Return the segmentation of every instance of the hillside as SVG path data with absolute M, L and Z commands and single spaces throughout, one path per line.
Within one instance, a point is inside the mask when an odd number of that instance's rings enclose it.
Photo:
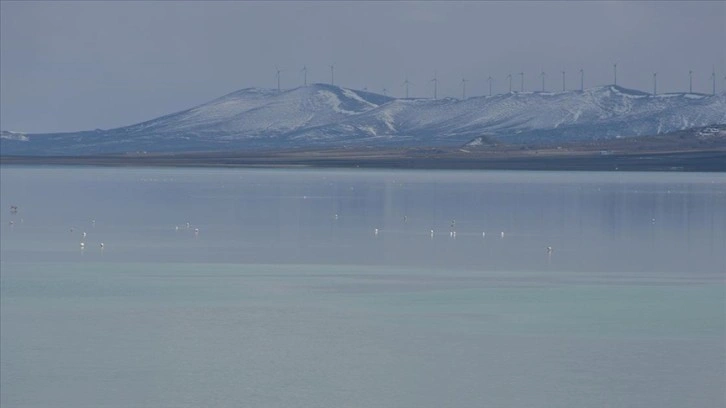
M 134 125 L 108 130 L 47 134 L 27 134 L 3 131 L 0 137 L 0 154 L 5 155 L 82 155 L 136 152 L 161 152 L 285 150 L 296 148 L 412 147 L 459 146 L 483 135 L 509 144 L 526 144 L 530 145 L 603 140 L 634 136 L 655 135 L 716 124 L 726 124 L 726 95 L 678 94 L 652 95 L 615 86 L 592 88 L 584 91 L 511 93 L 487 97 L 475 97 L 464 100 L 452 99 L 400 99 L 320 83 L 284 91 L 253 88 L 240 90 L 199 106 Z

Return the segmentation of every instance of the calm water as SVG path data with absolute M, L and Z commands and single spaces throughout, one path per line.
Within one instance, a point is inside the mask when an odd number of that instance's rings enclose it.
M 9 407 L 579 407 L 726 407 L 726 174 L 483 172 L 442 172 L 2 167 L 0 171 L 0 406 Z

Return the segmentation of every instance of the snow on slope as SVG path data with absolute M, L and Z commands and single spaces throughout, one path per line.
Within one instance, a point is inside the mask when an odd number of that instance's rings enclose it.
M 292 132 L 303 128 L 319 126 L 344 119 L 348 116 L 362 113 L 388 101 L 387 98 L 326 85 L 317 84 L 309 87 L 302 87 L 283 92 L 253 88 L 246 89 L 232 93 L 213 101 L 188 110 L 126 128 L 126 132 L 169 134 L 220 134 L 230 137 L 240 136 L 249 137 L 276 135 Z
M 441 100 L 397 100 L 333 126 L 341 133 L 359 131 L 361 138 L 370 129 L 376 129 L 375 136 L 414 136 L 424 144 L 437 144 L 447 141 L 465 141 L 482 134 L 492 134 L 505 141 L 533 143 L 558 138 L 564 140 L 605 138 L 654 134 L 718 123 L 726 123 L 726 94 L 711 96 L 687 94 L 673 94 L 663 98 L 612 86 L 577 92 L 547 93 L 515 93 L 486 97 L 477 97 L 464 100 L 449 99 Z
M 142 151 L 204 151 L 238 149 L 282 149 L 294 147 L 389 146 L 424 146 L 461 144 L 482 135 L 491 135 L 505 142 L 534 144 L 559 140 L 595 139 L 655 134 L 714 124 L 726 124 L 726 92 L 715 96 L 695 94 L 669 94 L 655 96 L 614 86 L 599 87 L 586 90 L 552 93 L 515 93 L 466 99 L 396 99 L 372 93 L 352 90 L 329 85 L 317 84 L 280 92 L 254 88 L 243 89 L 197 107 L 138 124 L 111 130 L 10 137 L 7 131 L 0 140 L 3 154 L 91 154 Z

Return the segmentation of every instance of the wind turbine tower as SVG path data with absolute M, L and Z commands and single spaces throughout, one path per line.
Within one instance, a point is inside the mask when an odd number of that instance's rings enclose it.
M 435 73 L 434 78 L 429 82 L 433 82 L 434 84 L 434 99 L 437 99 L 437 86 L 438 82 L 436 70 Z
M 691 70 L 689 70 L 689 93 L 692 93 L 692 75 L 693 71 Z
M 334 85 L 334 65 L 332 64 L 330 65 L 329 65 L 331 73 L 331 85 Z
M 614 85 L 617 86 L 617 63 L 615 63 L 614 65 L 613 63 L 614 75 Z
M 489 86 L 489 95 L 491 98 L 492 94 L 492 83 L 493 79 L 490 75 L 488 78 Z
M 305 65 L 301 70 L 304 74 L 304 86 L 307 86 L 307 69 Z
M 581 80 L 581 92 L 584 91 L 584 69 L 581 68 L 579 71 L 580 72 Z
M 512 93 L 512 75 L 510 72 L 507 77 L 509 80 L 509 93 Z
M 464 78 L 462 78 L 462 99 L 465 100 L 466 98 L 466 82 L 468 82 L 468 80 Z
M 524 74 L 523 72 L 519 72 L 521 73 L 519 74 L 521 78 L 521 92 L 524 92 Z
M 716 91 L 716 77 L 715 70 L 715 66 L 714 64 L 712 71 L 712 95 L 715 95 Z
M 409 85 L 411 84 L 407 77 L 406 76 L 404 83 L 403 83 L 405 86 L 405 94 L 407 100 L 409 97 Z
M 560 73 L 562 73 L 562 91 L 565 92 L 565 72 L 564 70 Z
M 277 66 L 276 68 L 276 74 L 277 84 L 278 92 L 282 91 L 281 90 L 280 83 L 280 73 L 282 72 Z
M 653 73 L 653 95 L 657 95 L 657 73 Z

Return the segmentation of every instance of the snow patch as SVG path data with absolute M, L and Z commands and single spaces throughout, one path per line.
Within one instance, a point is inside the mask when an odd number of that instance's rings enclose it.
M 348 115 L 355 115 L 357 112 L 346 110 L 341 108 L 341 101 L 335 93 L 325 90 L 319 90 L 317 94 L 321 96 L 326 99 L 326 103 L 337 113 L 342 113 Z
M 26 134 L 18 132 L 7 131 L 3 131 L 1 132 L 0 133 L 0 139 L 11 140 L 15 141 L 28 142 L 29 140 L 28 136 Z
M 369 107 L 374 108 L 378 106 L 362 98 L 356 93 L 349 89 L 342 89 L 344 95 L 347 97 L 352 99 L 369 106 Z

